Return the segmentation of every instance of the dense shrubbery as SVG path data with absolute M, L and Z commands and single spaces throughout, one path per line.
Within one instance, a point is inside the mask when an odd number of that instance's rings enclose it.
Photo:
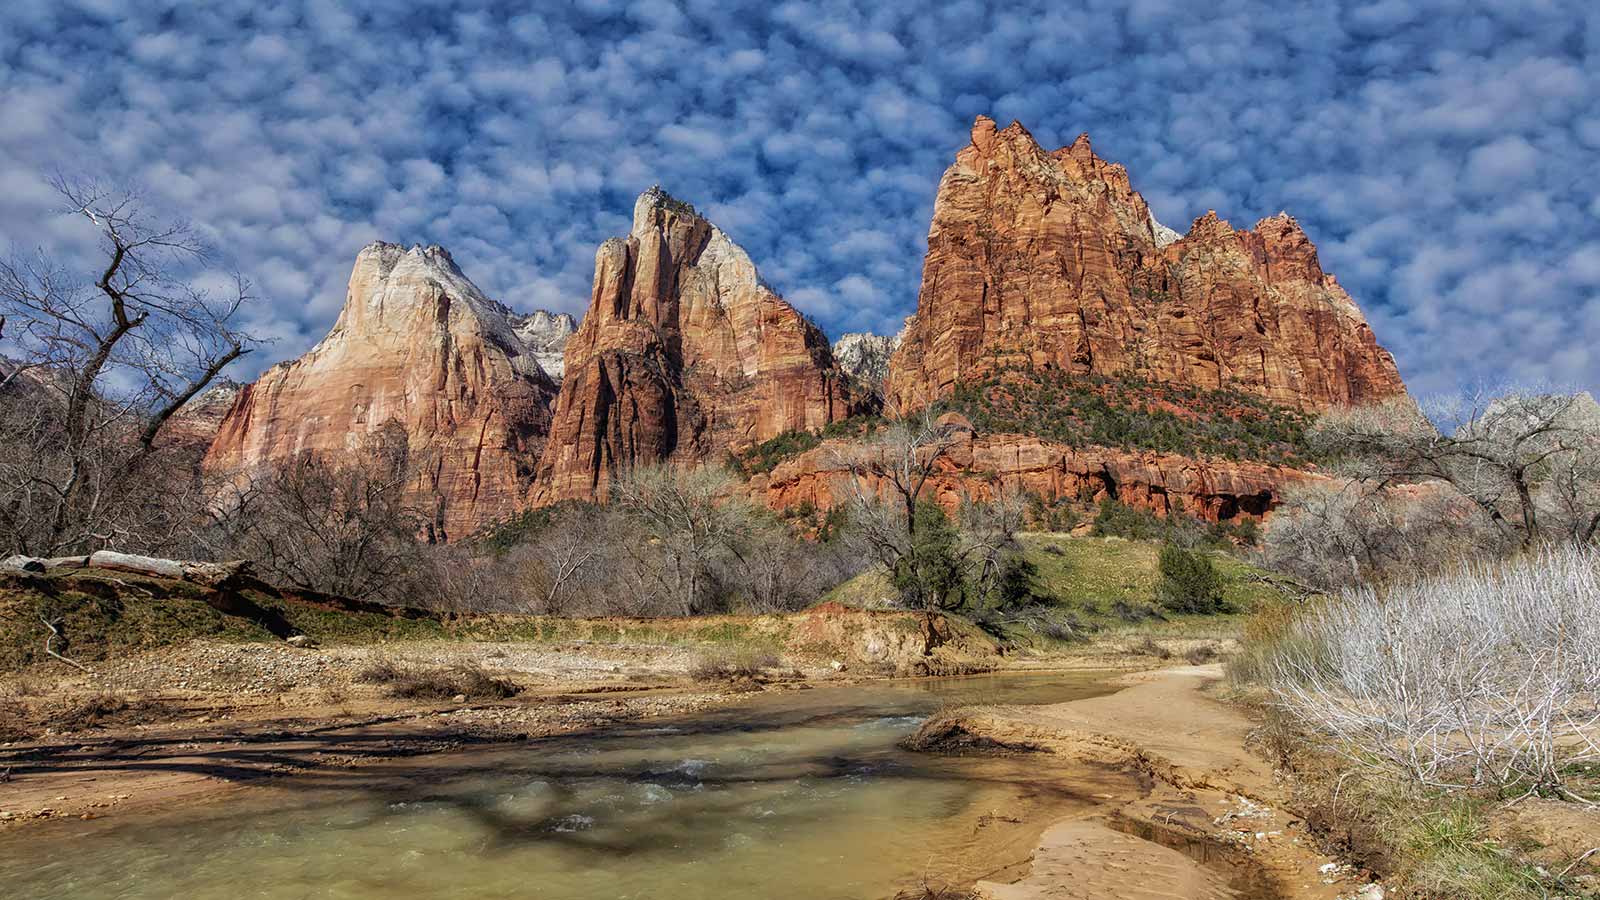
M 1077 376 L 1060 370 L 1004 367 L 980 380 L 960 383 L 947 406 L 966 415 L 979 430 L 1027 434 L 1075 446 L 1096 445 L 1295 465 L 1307 460 L 1306 432 L 1311 420 L 1303 414 L 1237 391 L 1222 390 L 1206 391 L 1129 377 Z
M 714 468 L 639 467 L 614 481 L 608 505 L 571 503 L 529 512 L 483 533 L 473 545 L 432 549 L 433 593 L 413 599 L 464 611 L 499 611 L 564 615 L 684 615 L 738 611 L 767 612 L 799 609 L 861 570 L 864 564 L 843 538 L 842 512 L 782 518 L 735 495 L 728 472 Z
M 1185 547 L 1207 547 L 1227 550 L 1236 543 L 1248 546 L 1254 545 L 1259 538 L 1259 529 L 1254 519 L 1242 518 L 1232 524 L 1207 522 L 1175 511 L 1164 517 L 1150 511 L 1131 507 L 1108 497 L 1101 501 L 1090 532 L 1095 536 L 1175 543 Z
M 1223 579 L 1207 553 L 1203 551 L 1188 549 L 1169 542 L 1162 547 L 1158 560 L 1159 576 L 1155 598 L 1164 608 L 1175 613 L 1198 614 L 1210 614 L 1226 611 L 1223 596 Z
M 739 453 L 729 453 L 729 468 L 744 477 L 770 472 L 780 463 L 821 445 L 824 440 L 845 437 L 859 437 L 870 433 L 882 423 L 881 417 L 870 415 L 859 415 L 831 423 L 817 431 L 788 431 Z

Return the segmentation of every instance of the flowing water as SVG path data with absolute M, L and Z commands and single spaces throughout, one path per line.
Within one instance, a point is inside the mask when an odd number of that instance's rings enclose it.
M 365 767 L 328 778 L 289 778 L 231 793 L 215 802 L 136 819 L 51 823 L 0 837 L 0 898 L 26 898 L 350 898 L 584 898 L 888 898 L 904 887 L 969 880 L 1023 862 L 1042 828 L 1102 789 L 1128 789 L 1131 776 L 1099 772 L 1075 785 L 1055 778 L 1049 758 L 953 758 L 907 753 L 895 745 L 943 703 L 1047 703 L 1104 693 L 1107 689 L 1092 675 L 1004 675 L 763 693 L 701 714 L 611 727 L 599 732 Z

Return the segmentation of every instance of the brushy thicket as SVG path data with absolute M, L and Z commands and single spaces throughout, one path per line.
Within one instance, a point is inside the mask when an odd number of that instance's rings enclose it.
M 1571 797 L 1589 790 L 1568 783 L 1582 767 L 1600 758 L 1600 549 L 1560 544 L 1506 560 L 1473 562 L 1452 571 L 1380 587 L 1360 586 L 1304 606 L 1279 619 L 1277 631 L 1252 663 L 1266 679 L 1280 706 L 1306 729 L 1327 735 L 1356 763 L 1381 765 L 1421 785 L 1439 788 L 1489 788 L 1508 793 Z
M 1009 366 L 998 368 L 982 379 L 960 383 L 947 406 L 963 414 L 981 431 L 1028 434 L 1074 446 L 1093 445 L 1295 465 L 1308 459 L 1306 432 L 1312 420 L 1304 414 L 1237 391 L 1199 389 L 1150 381 L 1131 375 L 1115 378 L 1093 375 L 1076 375 L 1060 370 Z
M 639 467 L 613 482 L 609 504 L 568 503 L 530 511 L 485 530 L 469 543 L 432 549 L 425 591 L 413 594 L 414 602 L 466 612 L 508 612 L 576 616 L 624 615 L 641 616 L 742 612 L 763 613 L 800 609 L 867 565 L 849 545 L 841 511 L 786 518 L 739 497 L 729 472 L 713 467 L 689 468 Z
M 1171 543 L 1184 547 L 1205 547 L 1227 550 L 1235 545 L 1254 546 L 1259 539 L 1259 527 L 1253 519 L 1241 518 L 1234 523 L 1208 522 L 1175 511 L 1164 517 L 1153 512 L 1129 506 L 1107 496 L 1100 503 L 1090 532 L 1096 537 L 1118 537 L 1134 540 Z
M 869 435 L 883 423 L 882 417 L 874 415 L 858 415 L 833 422 L 818 430 L 795 430 L 787 431 L 742 452 L 728 454 L 728 467 L 743 478 L 770 472 L 779 464 L 821 445 L 823 441 L 835 438 L 855 438 Z
M 458 696 L 470 700 L 488 700 L 507 699 L 521 692 L 521 686 L 493 675 L 479 666 L 468 663 L 445 667 L 430 667 L 399 663 L 387 658 L 379 658 L 357 673 L 356 681 L 384 686 L 393 697 L 406 699 L 449 700 Z

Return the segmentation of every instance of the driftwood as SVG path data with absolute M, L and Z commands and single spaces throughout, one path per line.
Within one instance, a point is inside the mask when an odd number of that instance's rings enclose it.
M 91 671 L 88 667 L 67 657 L 53 649 L 54 642 L 62 637 L 59 625 L 60 619 L 52 621 L 40 615 L 40 620 L 50 632 L 44 644 L 44 650 L 46 654 L 62 662 L 70 665 L 86 673 Z
M 97 551 L 88 558 L 88 565 L 92 567 L 185 581 L 215 588 L 231 585 L 251 572 L 250 562 L 242 560 L 222 563 L 186 561 L 140 556 L 109 551 Z
M 198 561 L 186 561 L 142 556 L 102 550 L 86 556 L 43 558 L 14 555 L 0 561 L 0 570 L 18 573 L 44 573 L 55 569 L 91 567 L 191 582 L 213 588 L 227 587 L 252 574 L 251 562 L 243 560 L 218 563 Z

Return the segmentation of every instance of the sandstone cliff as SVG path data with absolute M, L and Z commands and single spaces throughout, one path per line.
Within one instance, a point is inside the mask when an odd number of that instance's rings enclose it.
M 597 250 L 592 301 L 577 333 L 566 344 L 564 377 L 532 498 L 538 503 L 603 496 L 608 479 L 618 470 L 638 462 L 718 460 L 725 452 L 753 445 L 790 430 L 818 428 L 867 408 L 835 365 L 824 334 L 763 283 L 747 254 L 691 207 L 654 188 L 637 198 L 630 235 L 608 240 Z
M 511 322 L 513 329 L 526 346 L 530 348 L 533 356 L 543 371 L 552 378 L 558 381 L 563 377 L 565 345 L 577 328 L 574 318 L 567 314 L 554 314 L 544 310 L 538 310 L 527 316 L 513 316 Z
M 888 375 L 890 358 L 901 342 L 901 335 L 885 336 L 868 333 L 848 333 L 841 336 L 832 346 L 832 352 L 839 368 L 873 390 L 880 390 Z
M 1050 367 L 1080 374 L 1138 377 L 1213 390 L 1237 390 L 1307 412 L 1404 394 L 1392 357 L 1378 345 L 1360 310 L 1334 278 L 1322 272 L 1314 246 L 1287 214 L 1262 220 L 1253 230 L 1237 230 L 1208 213 L 1180 238 L 1155 220 L 1122 166 L 1100 160 L 1084 135 L 1068 147 L 1047 153 L 1019 123 L 998 131 L 993 121 L 981 116 L 939 186 L 916 314 L 892 362 L 886 397 L 903 409 L 917 408 L 950 393 L 956 385 L 996 365 Z
M 556 388 L 514 326 L 521 319 L 488 298 L 463 274 L 445 250 L 435 246 L 406 248 L 381 242 L 365 247 L 357 257 L 343 310 L 329 334 L 303 357 L 273 367 L 237 394 L 205 459 L 208 471 L 245 471 L 307 452 L 347 458 L 390 421 L 404 428 L 414 459 L 424 461 L 409 488 L 409 498 L 425 516 L 435 538 L 458 538 L 521 507 L 548 426 L 550 401 Z
M 1002 490 L 1027 492 L 1052 505 L 1061 501 L 1088 505 L 1109 497 L 1129 506 L 1166 515 L 1175 511 L 1211 522 L 1265 517 L 1278 501 L 1285 486 L 1322 477 L 1286 467 L 1247 462 L 1203 459 L 1146 451 L 1125 451 L 1101 447 L 1072 447 L 1024 435 L 967 435 L 942 461 L 924 494 L 954 513 L 965 496 L 984 501 Z M 850 472 L 845 462 L 855 450 L 842 441 L 830 441 L 776 466 L 770 474 L 755 475 L 748 486 L 751 498 L 780 510 L 792 507 L 826 509 L 849 493 Z

